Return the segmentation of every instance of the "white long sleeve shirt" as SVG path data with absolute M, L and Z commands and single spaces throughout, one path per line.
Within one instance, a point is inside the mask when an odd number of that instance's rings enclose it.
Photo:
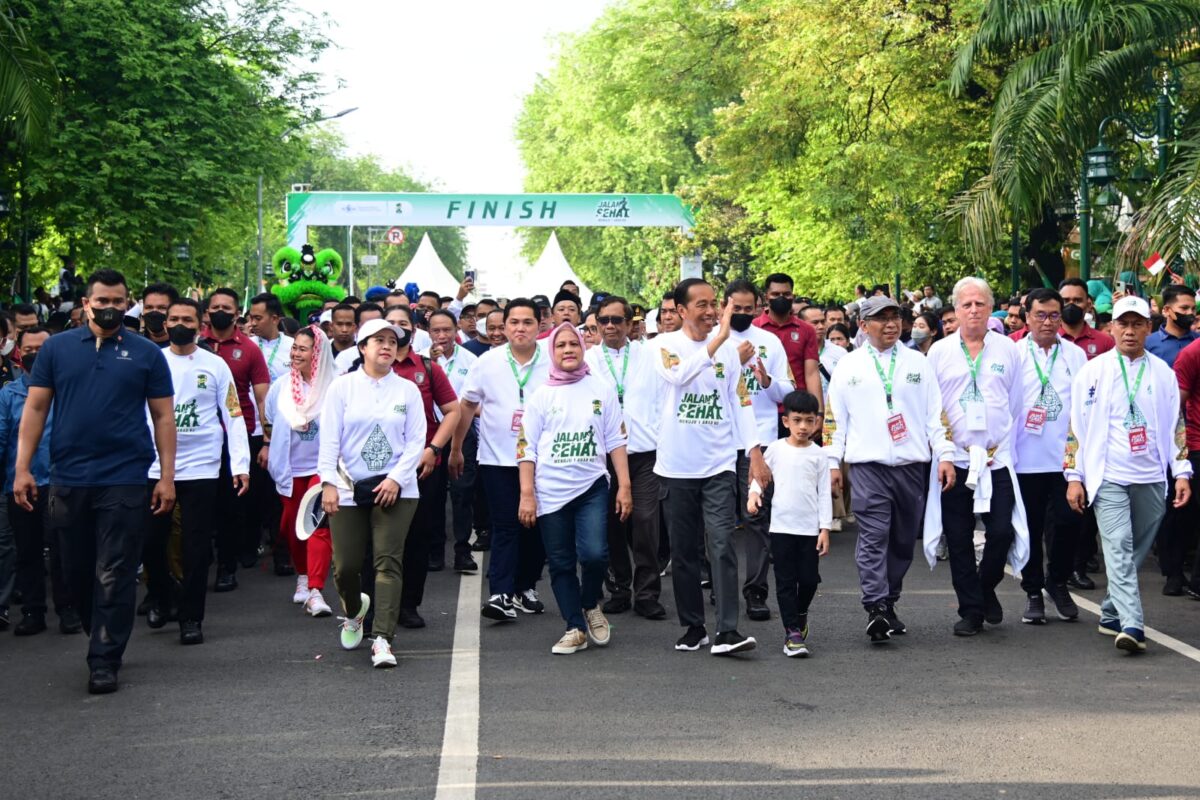
M 942 398 L 936 375 L 925 357 L 898 342 L 880 353 L 869 342 L 841 358 L 830 382 L 829 401 L 835 423 L 832 440 L 826 449 L 833 468 L 843 461 L 850 463 L 876 463 L 889 466 L 952 460 L 954 447 L 947 439 L 942 420 Z M 889 375 L 893 353 L 896 357 L 895 371 L 892 375 L 892 407 L 889 411 L 884 382 L 878 372 Z M 905 435 L 900 435 L 893 420 L 899 414 L 902 418 Z
M 627 443 L 625 427 L 616 392 L 593 373 L 573 384 L 558 386 L 544 385 L 535 392 L 527 404 L 517 445 L 516 461 L 535 463 L 535 489 L 538 516 L 542 516 L 560 510 L 570 501 L 586 492 L 599 478 L 607 478 L 606 455 Z
M 268 371 L 273 382 L 281 376 L 290 373 L 291 363 L 291 351 L 294 339 L 280 332 L 275 340 L 267 340 L 257 336 L 251 336 L 252 340 L 258 345 L 267 364 Z
M 1028 335 L 1017 344 L 1022 371 L 1023 401 L 1016 417 L 1014 466 L 1017 474 L 1050 472 L 1061 473 L 1070 426 L 1071 390 L 1073 380 L 1087 361 L 1087 355 L 1081 348 L 1058 337 L 1056 343 L 1048 349 L 1039 348 Z M 1042 376 L 1048 381 L 1043 390 Z
M 441 366 L 451 384 L 457 397 L 461 397 L 462 389 L 471 368 L 476 362 L 478 357 L 465 348 L 455 344 L 453 352 L 449 359 L 444 356 L 437 358 L 437 364 Z M 439 423 L 445 418 L 439 407 L 434 406 L 434 417 Z M 477 422 L 473 422 L 473 426 L 477 429 Z
M 654 361 L 658 353 L 644 343 L 628 343 L 618 350 L 613 350 L 602 343 L 587 350 L 585 358 L 593 376 L 598 377 L 613 389 L 622 405 L 622 410 L 628 434 L 628 453 L 654 452 L 657 448 L 658 429 L 662 403 L 663 385 L 655 372 Z
M 401 486 L 401 498 L 418 499 L 417 469 L 421 454 L 425 447 L 426 422 L 422 398 L 415 384 L 389 371 L 382 379 L 376 380 L 360 369 L 335 379 L 327 390 L 320 420 L 318 473 L 321 481 L 338 487 L 340 506 L 354 506 L 352 490 L 338 474 L 338 460 L 342 460 L 348 475 L 353 482 L 384 474 Z
M 272 382 L 264 406 L 265 419 L 273 426 L 272 441 L 268 454 L 268 472 L 275 483 L 277 493 L 283 497 L 291 497 L 293 478 L 317 475 L 319 454 L 319 416 L 313 419 L 303 431 L 293 430 L 281 412 L 279 402 L 282 394 L 291 391 L 291 370 Z
M 965 469 L 969 464 L 968 447 L 983 446 L 991 455 L 993 469 L 1012 465 L 1011 447 L 1015 418 L 1019 412 L 1023 398 L 1023 382 L 1017 345 L 1006 337 L 991 331 L 986 331 L 983 348 L 978 355 L 977 384 L 962 348 L 962 340 L 957 332 L 935 343 L 928 352 L 928 361 L 939 383 L 943 410 L 948 420 L 954 445 L 954 464 Z M 972 430 L 967 417 L 968 402 L 977 387 L 982 399 L 986 422 L 981 430 Z
M 730 331 L 729 341 L 737 348 L 744 341 L 749 341 L 755 348 L 755 356 L 741 368 L 742 376 L 750 396 L 760 442 L 771 442 L 778 438 L 780 413 L 779 406 L 785 396 L 796 388 L 790 369 L 786 352 L 777 336 L 752 324 L 745 332 Z M 756 359 L 761 360 L 771 381 L 770 387 L 763 388 L 754 374 L 753 367 Z
M 771 470 L 775 487 L 771 507 L 769 530 L 771 534 L 785 534 L 815 536 L 823 529 L 830 529 L 832 522 L 831 480 L 826 457 L 821 447 L 811 444 L 805 447 L 794 446 L 786 439 L 778 439 L 766 447 L 763 458 Z M 755 482 L 751 487 L 760 492 Z
M 245 475 L 249 473 L 250 457 L 248 437 L 231 371 L 223 359 L 198 347 L 191 354 L 184 356 L 176 354 L 169 348 L 162 351 L 170 369 L 174 393 L 176 437 L 175 481 L 215 479 L 219 476 L 222 453 L 227 431 L 232 474 Z M 157 479 L 162 475 L 157 453 L 148 474 L 150 478 Z
M 462 387 L 461 398 L 480 405 L 478 463 L 493 466 L 516 467 L 517 441 L 526 404 L 548 378 L 550 357 L 542 348 L 536 348 L 530 361 L 523 364 L 517 362 L 506 345 L 485 352 L 470 370 Z M 523 397 L 519 385 L 519 379 L 524 380 Z
M 657 354 L 655 366 L 657 375 L 665 382 L 655 469 L 656 474 L 669 478 L 705 478 L 736 469 L 737 450 L 748 450 L 759 444 L 756 419 L 740 368 L 740 359 L 735 345 L 727 341 L 710 358 L 706 341 L 693 341 L 683 330 L 657 336 L 649 345 Z

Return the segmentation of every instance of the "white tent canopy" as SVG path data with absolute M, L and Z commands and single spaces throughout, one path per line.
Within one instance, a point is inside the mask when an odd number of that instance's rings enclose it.
M 427 232 L 423 237 L 413 258 L 397 279 L 396 284 L 397 288 L 402 288 L 409 283 L 416 283 L 421 291 L 433 291 L 442 296 L 456 296 L 460 283 L 447 269 L 436 252 Z
M 573 281 L 579 286 L 582 300 L 586 303 L 590 299 L 592 292 L 574 272 L 565 257 L 555 233 L 551 232 L 549 239 L 539 258 L 526 272 L 521 282 L 522 294 L 527 297 L 537 294 L 543 294 L 553 299 L 562 283 L 568 280 Z

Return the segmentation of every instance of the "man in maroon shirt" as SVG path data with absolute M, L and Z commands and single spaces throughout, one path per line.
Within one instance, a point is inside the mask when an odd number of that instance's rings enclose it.
M 1200 600 L 1200 549 L 1198 549 L 1190 581 L 1184 573 L 1184 559 L 1189 539 L 1195 539 L 1195 510 L 1198 506 L 1194 499 L 1187 507 L 1178 510 L 1180 519 L 1174 521 L 1174 535 L 1164 541 L 1163 535 L 1164 531 L 1160 529 L 1159 550 L 1159 560 L 1169 585 L 1164 587 L 1164 593 L 1173 595 L 1184 592 L 1193 599 Z M 1186 443 L 1193 468 L 1192 491 L 1200 487 L 1200 478 L 1195 474 L 1200 462 L 1200 339 L 1186 346 L 1177 356 L 1174 366 L 1186 419 Z M 1170 585 L 1177 581 L 1179 593 Z
M 405 307 L 395 307 L 387 312 L 386 320 L 410 332 L 410 343 L 403 343 L 398 349 L 393 371 L 416 385 L 422 398 L 426 420 L 426 446 L 419 465 L 418 484 L 420 499 L 405 544 L 403 556 L 401 605 L 398 620 L 401 626 L 408 628 L 422 628 L 426 624 L 417 610 L 422 601 L 427 572 L 444 570 L 445 513 L 448 485 L 447 460 L 441 457 L 459 423 L 460 411 L 457 395 L 443 369 L 429 358 L 413 352 L 410 345 L 413 326 L 411 311 Z M 430 553 L 434 541 L 441 542 L 436 552 Z M 434 409 L 441 414 L 440 423 Z
M 767 277 L 764 283 L 764 292 L 768 306 L 764 313 L 753 321 L 754 325 L 772 333 L 779 338 L 785 351 L 797 386 L 802 386 L 820 401 L 822 394 L 818 364 L 819 352 L 816 332 L 812 325 L 796 318 L 792 313 L 793 288 L 794 284 L 791 277 L 782 273 L 775 273 Z
M 222 514 L 218 534 L 218 569 L 214 591 L 225 592 L 237 589 L 236 571 L 239 559 L 246 569 L 256 564 L 263 523 L 277 526 L 278 520 L 263 520 L 262 510 L 270 496 L 262 493 L 273 491 L 273 484 L 257 460 L 264 443 L 264 433 L 261 427 L 261 411 L 270 383 L 270 374 L 262 351 L 251 338 L 238 329 L 236 320 L 239 297 L 235 289 L 219 288 L 210 295 L 207 306 L 208 326 L 200 340 L 226 362 L 232 372 L 243 419 L 247 426 L 251 450 L 251 478 L 249 491 L 240 497 L 233 492 L 227 452 L 222 459 L 222 507 L 233 509 L 233 513 Z
M 1081 278 L 1067 278 L 1060 283 L 1059 290 L 1063 300 L 1062 326 L 1059 332 L 1063 338 L 1074 343 L 1083 349 L 1089 360 L 1115 347 L 1115 341 L 1107 334 L 1096 330 L 1085 322 L 1084 315 L 1095 308 L 1087 288 L 1087 284 Z

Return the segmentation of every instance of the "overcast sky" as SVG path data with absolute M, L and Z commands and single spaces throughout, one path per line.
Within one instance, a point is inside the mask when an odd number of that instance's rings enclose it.
M 607 0 L 514 0 L 504 3 L 463 0 L 414 1 L 402 0 L 297 0 L 296 6 L 313 13 L 328 13 L 336 25 L 326 33 L 340 48 L 328 50 L 320 63 L 334 87 L 337 78 L 345 85 L 324 99 L 323 108 L 330 113 L 356 106 L 358 110 L 337 123 L 352 153 L 378 155 L 387 166 L 401 167 L 436 190 L 460 192 L 522 192 L 523 170 L 513 132 L 523 97 L 553 62 L 556 36 L 586 29 L 601 12 Z M 470 262 L 490 284 L 503 284 L 502 275 L 524 266 L 511 228 L 469 228 Z

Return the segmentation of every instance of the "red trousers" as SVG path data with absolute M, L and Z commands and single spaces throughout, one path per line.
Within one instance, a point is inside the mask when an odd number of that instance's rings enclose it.
M 312 475 L 293 478 L 291 497 L 281 497 L 282 511 L 280 526 L 280 533 L 288 545 L 297 574 L 307 574 L 309 588 L 322 590 L 331 565 L 332 551 L 330 532 L 327 527 L 318 528 L 307 541 L 303 542 L 296 537 L 296 520 L 303 495 L 314 484 L 319 482 L 318 476 Z

